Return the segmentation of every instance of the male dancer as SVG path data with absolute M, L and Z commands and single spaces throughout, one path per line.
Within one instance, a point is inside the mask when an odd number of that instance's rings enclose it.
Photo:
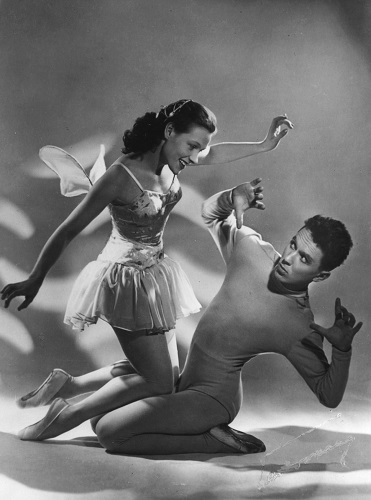
M 213 196 L 203 204 L 203 217 L 226 263 L 226 275 L 222 287 L 205 312 L 195 332 L 176 394 L 152 397 L 106 412 L 102 404 L 85 418 L 95 417 L 92 422 L 100 442 L 108 451 L 129 454 L 213 453 L 223 452 L 252 453 L 264 451 L 265 445 L 253 436 L 239 432 L 227 426 L 236 416 L 241 404 L 241 368 L 254 356 L 265 353 L 278 353 L 283 355 L 293 364 L 323 405 L 333 408 L 340 403 L 347 383 L 353 337 L 363 325 L 336 299 L 334 325 L 330 328 L 324 328 L 314 323 L 308 300 L 308 284 L 329 278 L 331 271 L 345 260 L 353 243 L 342 222 L 319 216 L 311 217 L 291 240 L 281 255 L 255 231 L 242 225 L 242 214 L 249 208 L 264 209 L 262 189 L 259 178 Z M 42 440 L 54 437 L 74 427 L 77 421 L 74 406 L 59 398 L 53 402 L 45 418 L 20 432 L 20 439 Z M 332 359 L 329 365 L 322 348 L 323 336 L 332 344 Z M 236 220 L 231 213 L 235 210 Z

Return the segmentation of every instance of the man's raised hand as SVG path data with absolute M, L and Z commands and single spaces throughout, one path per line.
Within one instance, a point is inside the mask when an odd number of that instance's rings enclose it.
M 261 201 L 263 198 L 262 190 L 263 192 L 263 187 L 259 185 L 262 179 L 261 178 L 257 178 L 252 181 L 244 183 L 239 185 L 232 190 L 232 201 L 236 219 L 237 227 L 239 230 L 243 224 L 243 215 L 246 210 L 250 208 L 256 208 L 261 210 L 265 210 L 265 204 Z
M 352 342 L 354 337 L 361 327 L 363 323 L 359 321 L 356 325 L 356 320 L 353 314 L 346 309 L 341 303 L 340 298 L 337 298 L 335 302 L 335 321 L 333 326 L 329 328 L 325 328 L 315 323 L 311 323 L 310 327 L 317 332 L 324 336 L 333 346 L 342 351 L 348 351 L 351 347 Z

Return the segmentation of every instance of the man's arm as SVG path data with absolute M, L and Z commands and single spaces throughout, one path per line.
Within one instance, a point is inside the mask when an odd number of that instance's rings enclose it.
M 362 321 L 356 324 L 356 320 L 353 314 L 348 311 L 344 306 L 342 306 L 340 298 L 337 298 L 335 302 L 335 321 L 333 326 L 329 328 L 325 328 L 313 322 L 310 324 L 311 328 L 327 339 L 331 344 L 334 347 L 341 351 L 346 352 L 351 349 L 351 345 L 356 334 L 362 326 Z
M 255 208 L 263 210 L 265 207 L 261 200 L 263 199 L 262 191 L 263 189 L 259 184 L 262 180 L 258 178 L 249 183 L 244 183 L 232 189 L 220 192 L 212 196 L 203 203 L 202 208 L 202 216 L 204 221 L 211 233 L 215 242 L 221 253 L 225 262 L 227 263 L 234 247 L 238 233 L 243 237 L 252 234 L 257 234 L 249 228 L 242 226 L 243 213 L 250 208 Z M 235 216 L 232 215 L 234 210 Z
M 340 404 L 344 394 L 348 379 L 351 356 L 351 345 L 354 337 L 361 327 L 363 323 L 359 323 L 355 326 L 355 317 L 342 306 L 338 298 L 335 305 L 336 317 L 334 326 L 328 329 L 319 326 L 314 323 L 310 324 L 314 331 L 293 348 L 288 357 L 288 358 L 305 380 L 311 389 L 316 395 L 321 403 L 327 407 L 334 408 Z M 332 350 L 332 355 L 331 364 L 329 364 L 323 350 L 322 345 L 323 335 L 328 339 L 331 338 Z M 338 317 L 340 308 L 342 312 L 342 318 Z

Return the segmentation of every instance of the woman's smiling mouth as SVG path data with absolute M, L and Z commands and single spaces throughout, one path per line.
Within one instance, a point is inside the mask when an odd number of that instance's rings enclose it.
M 179 158 L 179 162 L 183 170 L 188 164 L 184 161 L 185 160 L 180 159 Z

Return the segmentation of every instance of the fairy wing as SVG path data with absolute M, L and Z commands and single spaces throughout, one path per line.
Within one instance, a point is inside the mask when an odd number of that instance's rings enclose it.
M 59 147 L 47 145 L 41 148 L 39 152 L 40 159 L 53 171 L 60 177 L 60 187 L 62 195 L 69 197 L 76 196 L 87 193 L 93 184 L 106 170 L 104 159 L 105 148 L 101 145 L 99 155 L 91 170 L 89 175 L 84 168 L 74 156 Z
M 89 177 L 93 185 L 104 173 L 105 173 L 107 169 L 104 158 L 105 154 L 105 148 L 103 144 L 101 144 L 100 147 L 100 151 L 98 156 L 94 164 L 89 173 Z

